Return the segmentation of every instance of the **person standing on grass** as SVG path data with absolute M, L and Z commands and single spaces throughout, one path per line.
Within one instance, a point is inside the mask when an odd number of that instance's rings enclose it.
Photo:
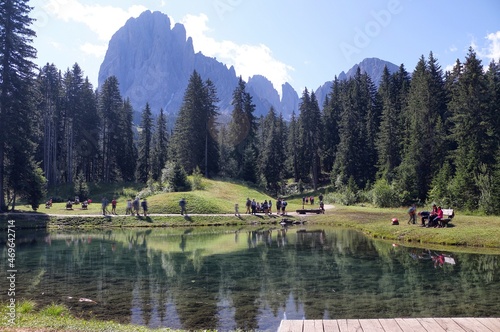
M 181 215 L 187 214 L 186 213 L 186 206 L 187 202 L 186 202 L 185 198 L 183 198 L 179 201 L 179 205 L 181 209 Z
M 414 203 L 408 210 L 409 217 L 408 224 L 415 224 L 416 222 L 416 206 Z

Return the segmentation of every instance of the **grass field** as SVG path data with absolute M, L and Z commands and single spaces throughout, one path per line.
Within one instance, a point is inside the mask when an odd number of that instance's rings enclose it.
M 281 221 L 278 216 L 269 217 L 261 215 L 255 216 L 245 214 L 245 202 L 247 197 L 261 202 L 270 199 L 275 203 L 275 198 L 269 196 L 264 193 L 240 183 L 203 179 L 204 190 L 199 190 L 181 193 L 160 193 L 147 197 L 150 217 L 138 217 L 124 216 L 126 199 L 135 196 L 140 189 L 135 185 L 118 185 L 102 186 L 95 191 L 94 200 L 87 210 L 82 210 L 80 206 L 74 206 L 74 210 L 65 210 L 65 203 L 54 203 L 51 209 L 46 209 L 42 206 L 35 217 L 27 212 L 31 212 L 30 206 L 17 206 L 22 213 L 11 215 L 0 215 L 0 221 L 15 217 L 18 227 L 80 227 L 148 227 L 225 225 L 229 226 L 275 223 Z M 414 245 L 459 246 L 468 250 L 475 248 L 489 248 L 493 250 L 500 249 L 500 216 L 480 216 L 466 215 L 457 210 L 450 227 L 437 229 L 422 228 L 417 225 L 407 225 L 407 207 L 396 209 L 384 209 L 367 206 L 342 206 L 336 205 L 323 215 L 294 216 L 293 218 L 306 220 L 310 223 L 315 223 L 356 229 L 372 237 Z M 109 199 L 116 196 L 118 203 L 117 210 L 118 216 L 102 217 L 100 199 L 105 196 Z M 302 207 L 302 199 L 298 196 L 287 199 L 287 211 L 292 212 Z M 178 201 L 184 197 L 187 201 L 188 218 L 181 216 Z M 241 217 L 234 217 L 234 203 L 238 203 Z M 400 226 L 392 226 L 390 220 L 395 217 L 400 220 Z M 308 196 L 316 193 L 307 193 Z

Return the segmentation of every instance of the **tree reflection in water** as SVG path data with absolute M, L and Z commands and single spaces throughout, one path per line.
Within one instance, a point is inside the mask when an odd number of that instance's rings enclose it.
M 389 243 L 369 239 L 354 231 L 329 228 L 261 228 L 221 231 L 217 229 L 163 229 L 102 231 L 65 233 L 27 232 L 17 234 L 16 264 L 19 271 L 15 296 L 33 299 L 43 306 L 54 302 L 67 304 L 76 316 L 98 318 L 157 327 L 161 326 L 186 329 L 253 330 L 275 330 L 285 316 L 290 319 L 486 316 L 497 315 L 497 300 L 500 296 L 499 256 L 441 252 L 395 246 Z M 7 253 L 4 245 L 0 287 L 6 287 Z M 89 298 L 96 302 L 77 302 L 77 298 Z M 5 294 L 1 294 L 0 299 L 6 301 Z

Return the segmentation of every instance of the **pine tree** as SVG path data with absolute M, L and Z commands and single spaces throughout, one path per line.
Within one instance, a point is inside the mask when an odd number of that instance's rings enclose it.
M 59 132 L 61 93 L 61 76 L 55 65 L 46 64 L 40 71 L 37 81 L 37 87 L 39 98 L 37 105 L 39 117 L 38 123 L 40 127 L 41 136 L 39 140 L 39 149 L 41 150 L 37 159 L 42 161 L 43 171 L 46 177 L 49 188 L 59 182 L 59 176 L 58 155 L 60 150 L 59 139 Z
M 261 147 L 259 162 L 260 162 L 260 172 L 265 180 L 266 182 L 266 187 L 278 196 L 279 184 L 282 178 L 284 166 L 284 160 L 282 150 L 283 144 L 279 118 L 277 116 L 273 107 L 271 107 L 262 124 L 262 133 L 265 133 L 259 146 Z
M 488 89 L 487 81 L 481 63 L 471 47 L 463 67 L 463 72 L 459 74 L 455 89 L 453 89 L 449 106 L 452 124 L 452 137 L 457 145 L 456 151 L 452 154 L 456 169 L 454 181 L 454 191 L 456 195 L 456 206 L 472 210 L 478 208 L 478 198 L 480 194 L 480 190 L 476 180 L 489 169 L 488 165 L 494 165 L 494 159 L 494 140 L 491 135 L 493 131 L 488 122 L 489 118 Z M 480 170 L 481 165 L 486 165 L 486 170 Z
M 146 183 L 150 176 L 150 172 L 152 171 L 152 161 L 151 157 L 153 130 L 154 132 L 152 113 L 148 102 L 146 105 L 142 113 L 140 127 L 138 147 L 137 179 L 138 182 Z
M 336 158 L 331 176 L 334 184 L 338 187 L 342 187 L 346 186 L 350 177 L 353 177 L 358 187 L 363 188 L 369 182 L 374 180 L 376 159 L 375 141 L 376 129 L 378 126 L 378 119 L 379 113 L 375 103 L 375 93 L 373 84 L 366 74 L 361 74 L 359 67 L 356 75 L 343 84 L 342 89 L 342 104 L 339 125 L 339 141 Z
M 212 174 L 217 174 L 219 170 L 219 146 L 217 141 L 218 135 L 218 125 L 216 120 L 219 114 L 218 111 L 218 106 L 219 100 L 215 86 L 211 80 L 207 79 L 205 83 L 205 103 L 203 112 L 200 121 L 206 125 L 201 129 L 205 137 L 205 142 L 204 167 L 199 169 L 205 169 L 204 173 L 207 178 Z
M 137 155 L 138 155 L 134 140 L 133 117 L 133 109 L 129 99 L 127 98 L 123 103 L 118 115 L 118 120 L 117 129 L 121 134 L 118 138 L 116 153 L 117 164 L 119 168 L 122 180 L 131 182 L 135 180 L 135 175 L 137 164 Z
M 101 137 L 100 135 L 101 157 L 100 176 L 102 181 L 107 182 L 112 182 L 119 179 L 120 173 L 117 159 L 118 155 L 118 150 L 120 142 L 120 138 L 123 133 L 120 132 L 118 127 L 119 115 L 123 102 L 119 90 L 118 80 L 114 75 L 106 79 L 101 88 L 99 95 L 99 113 L 101 124 Z
M 258 166 L 256 162 L 257 158 L 256 137 L 257 128 L 256 119 L 254 115 L 255 106 L 252 102 L 252 97 L 246 90 L 246 85 L 240 76 L 237 86 L 233 92 L 231 120 L 229 124 L 229 136 L 230 142 L 233 147 L 232 156 L 236 162 L 237 168 L 240 172 L 237 177 L 244 180 L 252 182 L 256 182 L 256 170 Z
M 218 170 L 218 161 L 219 156 L 217 144 L 217 135 L 215 119 L 218 114 L 216 104 L 218 101 L 214 85 L 210 80 L 204 83 L 198 73 L 194 71 L 189 80 L 188 86 L 185 92 L 183 102 L 175 124 L 170 146 L 171 156 L 176 160 L 182 164 L 186 172 L 190 175 L 197 167 L 202 170 L 207 175 L 210 173 L 215 174 Z
M 167 156 L 168 140 L 169 140 L 167 128 L 167 121 L 163 109 L 160 109 L 160 113 L 157 119 L 156 125 L 156 129 L 154 133 L 153 140 L 152 172 L 152 176 L 155 181 L 161 180 L 161 171 L 164 167 L 167 160 Z
M 341 110 L 341 95 L 340 82 L 336 76 L 332 85 L 332 89 L 325 100 L 322 119 L 323 123 L 322 156 L 322 167 L 325 172 L 329 173 L 332 171 L 337 151 L 337 147 L 339 143 L 339 122 Z
M 378 169 L 379 177 L 385 178 L 390 184 L 394 178 L 394 174 L 395 170 L 400 163 L 402 134 L 401 129 L 403 126 L 401 118 L 401 109 L 397 109 L 397 95 L 396 83 L 385 66 L 378 92 L 382 108 L 381 120 L 376 142 L 376 146 L 378 153 Z
M 35 36 L 34 31 L 29 28 L 33 21 L 29 16 L 31 9 L 27 0 L 8 0 L 0 2 L 0 60 L 0 186 L 0 212 L 6 208 L 5 194 L 7 190 L 14 192 L 14 203 L 16 194 L 28 190 L 27 180 L 36 172 L 38 166 L 31 157 L 36 149 L 33 143 L 32 130 L 35 128 L 31 120 L 34 109 L 33 95 L 34 71 L 35 66 L 31 59 L 36 58 L 36 50 L 31 46 L 32 40 Z
M 289 125 L 287 139 L 287 146 L 286 150 L 288 158 L 287 159 L 287 168 L 289 173 L 291 173 L 294 180 L 294 182 L 299 182 L 300 178 L 299 163 L 300 165 L 299 144 L 299 126 L 298 122 L 296 118 L 295 112 L 292 112 L 292 116 Z
M 444 103 L 439 99 L 444 97 L 444 85 L 442 81 L 441 73 L 431 53 L 431 60 L 430 65 L 422 55 L 413 74 L 408 95 L 408 103 L 403 113 L 403 121 L 406 125 L 406 130 L 404 134 L 406 138 L 403 148 L 403 155 L 401 164 L 397 172 L 397 186 L 404 194 L 403 200 L 407 202 L 418 200 L 425 201 L 431 186 L 432 180 L 439 170 L 444 160 L 443 156 L 446 151 L 443 144 L 446 134 L 444 129 L 442 115 L 447 111 L 442 109 Z

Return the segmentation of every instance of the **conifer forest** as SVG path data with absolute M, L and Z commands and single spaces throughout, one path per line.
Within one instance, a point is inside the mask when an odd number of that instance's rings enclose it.
M 183 190 L 172 185 L 172 178 L 199 173 L 206 177 L 244 181 L 257 186 L 274 196 L 283 195 L 285 183 L 294 182 L 313 190 L 329 185 L 348 205 L 367 200 L 384 207 L 437 202 L 444 206 L 487 214 L 500 214 L 500 66 L 499 62 L 483 63 L 471 47 L 465 59 L 457 59 L 452 71 L 444 71 L 432 52 L 422 56 L 411 72 L 401 64 L 398 72 L 385 71 L 377 88 L 368 75 L 358 71 L 355 76 L 343 81 L 333 78 L 332 88 L 325 100 L 317 100 L 314 92 L 304 89 L 297 112 L 288 120 L 271 107 L 263 117 L 254 116 L 255 106 L 241 76 L 233 92 L 230 113 L 222 116 L 214 83 L 193 71 L 180 108 L 173 124 L 163 110 L 152 110 L 148 103 L 140 110 L 134 110 L 129 100 L 121 95 L 117 78 L 109 77 L 99 89 L 93 86 L 77 63 L 65 70 L 48 63 L 41 68 L 35 65 L 36 51 L 31 44 L 36 35 L 31 28 L 30 8 L 26 1 L 2 1 L 0 5 L 0 145 L 0 211 L 14 210 L 17 202 L 29 203 L 35 210 L 47 197 L 47 191 L 59 185 L 121 182 L 156 183 L 161 190 Z M 133 123 L 134 112 L 140 112 L 140 123 Z

